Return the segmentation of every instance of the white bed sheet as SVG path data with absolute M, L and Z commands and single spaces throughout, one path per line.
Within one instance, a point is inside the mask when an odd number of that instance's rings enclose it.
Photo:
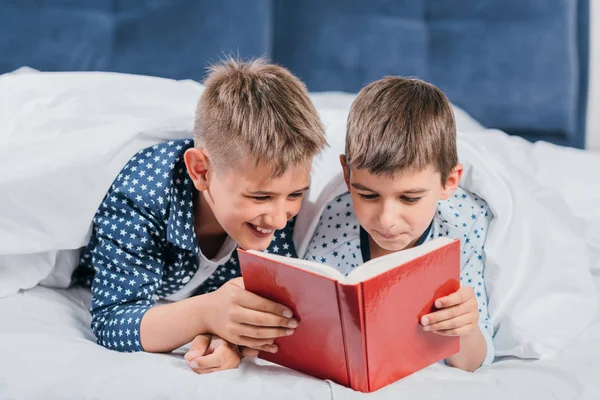
M 354 399 L 365 398 L 390 400 L 395 399 L 493 400 L 524 399 L 597 400 L 600 396 L 600 315 L 596 316 L 591 326 L 575 341 L 555 357 L 546 360 L 526 361 L 518 359 L 502 359 L 472 374 L 436 364 L 368 396 L 327 381 L 321 381 L 281 367 L 248 359 L 243 361 L 239 369 L 206 375 L 198 375 L 192 372 L 180 355 L 163 355 L 140 353 L 119 353 L 105 349 L 95 344 L 89 326 L 89 292 L 82 288 L 54 289 L 38 287 L 0 300 L 0 399 L 221 399 Z

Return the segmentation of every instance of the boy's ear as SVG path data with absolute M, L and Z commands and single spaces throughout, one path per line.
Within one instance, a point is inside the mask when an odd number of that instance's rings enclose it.
M 201 192 L 207 190 L 209 181 L 208 174 L 210 167 L 211 167 L 205 151 L 203 148 L 189 148 L 184 154 L 184 161 L 189 175 L 196 189 Z
M 340 154 L 340 162 L 343 170 L 344 178 L 345 181 L 349 191 L 350 191 L 350 170 L 348 164 L 347 166 L 346 157 L 343 153 L 341 156 Z
M 446 180 L 445 185 L 442 191 L 440 199 L 442 200 L 446 200 L 450 198 L 458 187 L 462 176 L 463 168 L 462 164 L 457 164 L 448 176 Z

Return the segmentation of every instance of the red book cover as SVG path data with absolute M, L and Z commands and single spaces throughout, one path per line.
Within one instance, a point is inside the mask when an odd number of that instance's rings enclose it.
M 300 324 L 293 335 L 276 339 L 279 350 L 276 354 L 260 352 L 261 358 L 308 374 L 321 379 L 328 379 L 361 392 L 372 392 L 445 358 L 459 351 L 459 338 L 440 336 L 423 330 L 419 322 L 420 317 L 434 310 L 434 300 L 458 291 L 460 272 L 460 241 L 441 238 L 417 247 L 372 260 L 356 268 L 347 278 L 333 268 L 309 261 L 294 259 L 258 252 L 238 250 L 243 279 L 247 290 L 291 308 Z

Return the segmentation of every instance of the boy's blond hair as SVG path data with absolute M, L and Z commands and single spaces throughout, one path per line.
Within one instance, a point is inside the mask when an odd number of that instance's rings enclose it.
M 325 147 L 326 143 L 323 127 L 305 86 L 302 82 L 285 68 L 271 64 L 260 58 L 245 62 L 230 58 L 212 67 L 205 82 L 205 90 L 198 103 L 194 131 L 195 146 L 206 148 L 211 163 L 219 170 L 226 168 L 239 167 L 245 162 L 253 162 L 255 166 L 262 162 L 269 166 L 274 177 L 283 175 L 288 167 L 300 164 L 309 164 L 313 157 Z
M 450 103 L 444 94 L 433 85 L 417 79 L 409 79 L 398 77 L 386 77 L 370 84 L 361 90 L 351 107 L 347 123 L 346 152 L 346 162 L 351 169 L 365 169 L 374 174 L 393 175 L 407 170 L 420 171 L 430 165 L 440 172 L 443 186 L 449 174 L 458 162 L 456 143 L 456 130 L 454 116 Z

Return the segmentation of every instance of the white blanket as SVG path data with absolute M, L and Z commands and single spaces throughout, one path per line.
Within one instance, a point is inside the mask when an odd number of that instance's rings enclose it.
M 79 289 L 63 291 L 40 287 L 15 296 L 18 289 L 29 289 L 41 283 L 55 287 L 66 287 L 77 258 L 76 250 L 87 242 L 91 218 L 116 174 L 137 150 L 161 141 L 191 136 L 194 107 L 203 87 L 195 82 L 103 73 L 39 73 L 0 76 L 0 269 L 0 298 L 0 328 L 0 399 L 4 384 L 11 393 L 36 393 L 58 398 L 65 388 L 56 382 L 76 382 L 78 398 L 97 391 L 101 398 L 114 398 L 110 382 L 144 382 L 131 385 L 132 394 L 201 394 L 209 387 L 207 379 L 189 374 L 180 358 L 146 354 L 117 354 L 94 345 L 90 329 L 85 294 Z M 502 384 L 502 392 L 510 398 L 512 378 L 519 382 L 521 374 L 534 383 L 546 378 L 554 367 L 559 371 L 551 389 L 575 394 L 580 388 L 571 373 L 565 375 L 556 360 L 558 350 L 574 347 L 578 358 L 568 361 L 580 375 L 579 364 L 597 372 L 599 357 L 583 348 L 600 342 L 598 323 L 588 328 L 599 305 L 591 271 L 600 272 L 600 198 L 600 155 L 541 143 L 534 145 L 500 132 L 484 129 L 461 110 L 456 109 L 459 131 L 459 157 L 466 167 L 462 186 L 486 198 L 496 217 L 491 227 L 486 248 L 488 256 L 486 283 L 490 300 L 490 313 L 497 333 L 495 339 L 497 355 L 549 359 L 532 364 L 519 360 L 503 361 L 473 375 L 436 365 L 403 381 L 383 393 L 438 396 L 446 389 L 459 395 L 465 381 L 476 391 Z M 326 127 L 330 146 L 315 166 L 309 202 L 299 217 L 297 238 L 307 237 L 322 205 L 337 188 L 331 180 L 339 170 L 337 156 L 343 149 L 345 119 L 352 96 L 339 94 L 313 94 L 313 98 Z M 273 367 L 260 368 L 248 361 L 241 370 L 216 375 L 209 393 L 247 393 L 269 380 L 268 387 L 281 396 L 291 397 L 296 392 L 322 399 L 330 390 L 327 384 Z M 438 383 L 434 388 L 419 388 L 425 380 Z M 348 394 L 344 389 L 332 384 L 334 393 Z M 241 385 L 226 385 L 234 379 Z M 63 375 L 55 364 L 66 368 Z M 34 378 L 35 385 L 24 384 Z
M 198 375 L 189 370 L 181 355 L 163 355 L 143 353 L 119 353 L 105 349 L 95 344 L 89 326 L 89 291 L 79 288 L 65 290 L 39 287 L 0 300 L 0 399 L 38 400 L 93 399 L 115 400 L 182 399 L 284 399 L 288 400 L 331 399 L 429 400 L 433 399 L 456 400 L 558 399 L 597 400 L 600 393 L 600 312 L 588 329 L 557 356 L 545 360 L 527 361 L 516 359 L 502 359 L 472 374 L 436 364 L 370 395 L 364 395 L 331 382 L 318 380 L 284 368 L 247 359 L 243 361 L 239 369 L 206 375 Z

